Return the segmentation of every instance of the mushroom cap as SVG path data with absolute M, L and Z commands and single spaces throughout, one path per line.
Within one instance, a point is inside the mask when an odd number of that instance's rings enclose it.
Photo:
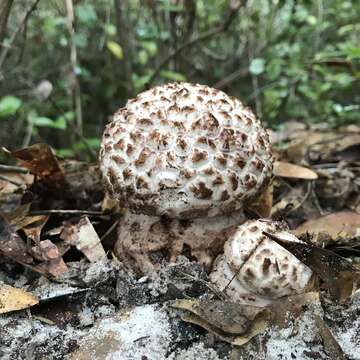
M 304 292 L 312 277 L 312 271 L 292 254 L 276 242 L 264 235 L 263 230 L 284 240 L 298 242 L 302 242 L 289 232 L 286 224 L 267 220 L 251 220 L 238 227 L 236 231 L 230 236 L 224 247 L 224 254 L 218 258 L 210 277 L 215 284 L 222 289 L 226 289 L 227 294 L 235 301 L 260 305 L 266 305 L 275 299 Z
M 141 93 L 116 112 L 104 132 L 100 154 L 101 168 L 108 193 L 125 207 L 136 213 L 161 216 L 166 215 L 172 218 L 186 219 L 206 216 L 210 217 L 231 212 L 241 208 L 244 200 L 257 194 L 267 182 L 271 174 L 273 162 L 268 135 L 251 110 L 243 105 L 241 101 L 213 88 L 203 85 L 187 83 L 169 83 L 151 89 Z

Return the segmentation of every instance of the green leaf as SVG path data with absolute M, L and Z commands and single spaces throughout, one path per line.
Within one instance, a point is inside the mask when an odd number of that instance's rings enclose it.
M 134 73 L 132 78 L 134 85 L 134 86 L 137 91 L 141 90 L 148 82 L 151 77 L 151 75 L 150 74 L 139 76 L 135 74 Z
M 123 52 L 122 48 L 117 42 L 113 41 L 107 41 L 106 45 L 107 45 L 108 50 L 117 58 L 120 60 L 123 59 Z
M 4 117 L 12 115 L 14 115 L 21 106 L 22 104 L 22 100 L 14 96 L 9 95 L 11 96 L 6 96 L 1 99 L 0 102 L 0 117 Z
M 315 17 L 316 16 L 310 15 L 306 17 L 306 20 L 309 25 L 315 25 L 317 22 L 317 18 Z
M 87 38 L 85 34 L 86 33 L 79 32 L 74 35 L 74 41 L 77 47 L 81 48 L 85 48 L 87 46 L 88 42 Z
M 56 120 L 56 121 L 60 121 L 61 118 L 61 121 L 71 122 L 72 121 L 75 119 L 75 113 L 73 111 L 69 111 L 67 112 L 63 115 L 59 116 Z
M 141 65 L 145 65 L 148 62 L 149 58 L 148 53 L 144 50 L 140 50 L 137 55 L 138 57 L 138 61 Z
M 116 26 L 112 24 L 106 24 L 104 27 L 106 34 L 110 36 L 114 36 L 116 34 L 117 30 L 116 31 Z
M 165 78 L 170 80 L 177 81 L 186 81 L 186 77 L 183 74 L 176 72 L 168 70 L 164 70 L 160 72 L 160 75 Z
M 75 151 L 73 149 L 69 149 L 63 148 L 65 149 L 55 149 L 55 152 L 57 156 L 64 157 L 73 157 L 75 155 Z
M 250 73 L 254 75 L 258 75 L 264 72 L 265 66 L 265 60 L 261 58 L 254 58 L 251 62 L 249 68 Z
M 45 117 L 30 117 L 29 115 L 29 120 L 34 126 L 43 127 L 49 127 L 51 126 L 53 122 L 54 121 L 49 118 Z
M 148 52 L 150 56 L 154 56 L 157 52 L 158 48 L 157 49 L 157 44 L 153 41 L 142 41 L 141 44 L 144 49 Z
M 101 142 L 102 141 L 98 138 L 85 138 L 84 140 L 77 142 L 73 145 L 74 150 L 77 151 L 82 151 L 87 149 L 87 147 L 89 147 L 96 150 L 99 149 Z
M 76 7 L 76 14 L 80 22 L 87 23 L 87 24 L 95 22 L 97 20 L 97 16 L 95 11 L 93 5 L 89 4 L 81 4 L 77 6 Z
M 49 118 L 41 116 L 37 117 L 30 117 L 29 115 L 29 120 L 34 126 L 39 127 L 45 127 L 57 129 L 61 130 L 65 130 L 67 126 L 65 118 L 61 117 L 55 120 L 53 120 Z

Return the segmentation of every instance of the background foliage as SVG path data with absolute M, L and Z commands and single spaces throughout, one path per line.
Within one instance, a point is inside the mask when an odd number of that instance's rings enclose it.
M 145 88 L 158 83 L 187 80 L 211 85 L 239 97 L 252 107 L 268 126 L 279 127 L 284 121 L 295 120 L 311 123 L 325 122 L 333 126 L 359 121 L 360 111 L 359 93 L 360 57 L 360 1 L 326 0 L 303 1 L 287 0 L 256 0 L 242 1 L 238 10 L 236 1 L 213 0 L 57 0 L 13 0 L 5 32 L 0 37 L 0 143 L 13 149 L 37 142 L 46 142 L 55 147 L 60 155 L 94 159 L 104 125 L 115 110 L 125 104 L 126 100 Z

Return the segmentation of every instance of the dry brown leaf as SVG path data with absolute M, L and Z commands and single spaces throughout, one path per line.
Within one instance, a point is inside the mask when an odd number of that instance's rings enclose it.
M 252 200 L 246 204 L 246 208 L 258 215 L 259 217 L 266 218 L 270 216 L 273 202 L 273 183 L 271 183 L 261 194 L 260 196 Z
M 106 254 L 102 245 L 100 239 L 87 216 L 82 216 L 76 223 L 70 222 L 65 223 L 64 227 L 59 237 L 69 244 L 74 246 L 83 253 L 90 262 L 98 261 L 104 258 Z
M 346 242 L 346 240 L 360 236 L 360 214 L 349 211 L 343 211 L 331 214 L 307 221 L 294 230 L 293 231 L 294 235 L 299 236 L 305 235 L 307 233 L 311 235 L 311 240 L 316 244 L 320 244 L 323 240 L 327 238 L 334 241 L 339 242 L 341 241 Z
M 6 256 L 18 262 L 23 263 L 30 264 L 33 260 L 31 256 L 27 252 L 27 247 L 25 243 L 22 239 L 16 232 L 14 228 L 9 224 L 5 218 L 0 215 L 0 252 Z
M 25 223 L 23 227 L 21 228 L 28 237 L 32 239 L 36 242 L 39 242 L 42 229 L 50 217 L 46 215 L 39 215 L 37 216 L 28 216 L 24 219 Z
M 325 350 L 331 358 L 339 360 L 345 360 L 348 358 L 347 357 L 343 351 L 339 344 L 332 334 L 330 330 L 324 320 L 319 316 L 315 314 L 314 317 L 316 325 L 323 340 L 324 348 Z
M 29 187 L 33 184 L 34 179 L 34 175 L 30 174 L 25 174 L 14 172 L 10 172 L 6 171 L 4 172 L 0 172 L 0 192 L 2 195 L 7 194 L 13 193 L 17 191 L 25 189 Z
M 37 304 L 38 304 L 38 300 L 35 296 L 30 293 L 17 288 L 12 287 L 6 284 L 0 283 L 0 314 L 8 313 L 8 312 L 25 309 Z
M 43 227 L 48 220 L 49 216 L 45 215 L 29 216 L 25 216 L 27 215 L 21 216 L 13 217 L 14 214 L 7 214 L 6 218 L 7 218 L 16 231 L 23 230 L 26 235 L 30 238 L 36 242 L 40 241 L 40 235 Z
M 171 305 L 175 308 L 190 311 L 182 317 L 182 320 L 196 324 L 214 334 L 224 341 L 239 346 L 243 345 L 253 337 L 265 330 L 272 315 L 270 310 L 266 308 L 262 308 L 223 301 L 183 300 L 178 300 Z
M 14 227 L 15 231 L 19 229 L 16 227 L 16 223 L 20 222 L 24 218 L 26 217 L 30 210 L 31 204 L 32 203 L 27 203 L 18 207 L 13 211 L 10 212 L 3 215 L 4 217 L 10 225 Z
M 314 180 L 318 178 L 318 175 L 312 170 L 306 167 L 282 161 L 275 161 L 274 165 L 273 174 L 276 176 L 281 177 L 294 178 L 299 179 Z
M 12 155 L 21 160 L 22 160 L 23 164 L 22 165 L 30 170 L 34 174 L 44 181 L 49 185 L 55 187 L 60 187 L 65 184 L 65 180 L 64 173 L 51 148 L 46 144 L 42 143 L 38 143 L 23 149 L 18 150 L 11 153 Z
M 287 158 L 290 162 L 294 162 L 296 163 L 302 161 L 305 157 L 308 151 L 309 146 L 318 143 L 326 141 L 334 135 L 322 132 L 318 132 L 306 130 L 300 133 L 298 133 L 296 138 L 287 145 L 286 150 Z
M 287 327 L 293 320 L 295 318 L 299 317 L 304 310 L 304 308 L 314 305 L 319 305 L 321 308 L 320 296 L 319 292 L 315 291 L 311 291 L 304 293 L 286 297 L 281 298 L 274 301 L 274 303 L 269 306 L 273 314 L 272 323 L 282 328 Z

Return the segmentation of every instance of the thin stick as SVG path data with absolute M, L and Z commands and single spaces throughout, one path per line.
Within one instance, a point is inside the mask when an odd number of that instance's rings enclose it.
M 86 139 L 77 127 L 69 118 L 66 113 L 62 108 L 62 107 L 58 105 L 54 99 L 53 99 L 50 95 L 48 100 L 49 100 L 54 107 L 61 113 L 74 132 L 85 145 L 86 148 L 92 160 L 97 159 L 97 153 L 91 148 Z
M 72 69 L 72 74 L 74 78 L 73 96 L 75 104 L 76 121 L 79 132 L 82 133 L 82 128 L 83 122 L 82 118 L 81 97 L 81 93 L 80 86 L 76 72 L 77 64 L 77 51 L 76 47 L 75 38 L 74 19 L 75 21 L 73 2 L 72 0 L 66 0 L 66 4 L 68 21 L 68 28 L 70 36 L 70 61 Z
M 29 173 L 29 170 L 25 168 L 17 166 L 13 166 L 0 164 L 0 170 L 5 172 L 9 172 L 24 173 L 24 174 Z
M 83 215 L 94 216 L 111 215 L 109 214 L 105 214 L 104 212 L 100 211 L 79 210 L 69 209 L 70 210 L 61 209 L 53 209 L 49 210 L 44 210 L 32 211 L 27 215 L 33 216 L 38 215 L 42 215 L 61 214 L 74 214 Z
M 100 239 L 101 242 L 111 233 L 118 224 L 119 222 L 119 220 L 116 220 L 110 227 L 102 236 Z
M 11 47 L 20 31 L 25 27 L 30 15 L 36 8 L 40 0 L 35 0 L 35 1 L 26 13 L 23 19 L 16 30 L 12 35 L 9 41 L 9 42 L 8 46 L 4 47 L 1 53 L 0 54 L 0 69 L 1 69 L 4 62 Z
M 12 180 L 13 179 L 10 179 L 7 177 L 0 175 L 0 180 L 2 180 L 10 183 L 17 186 L 21 186 L 20 187 L 24 185 L 25 184 L 22 184 Z

